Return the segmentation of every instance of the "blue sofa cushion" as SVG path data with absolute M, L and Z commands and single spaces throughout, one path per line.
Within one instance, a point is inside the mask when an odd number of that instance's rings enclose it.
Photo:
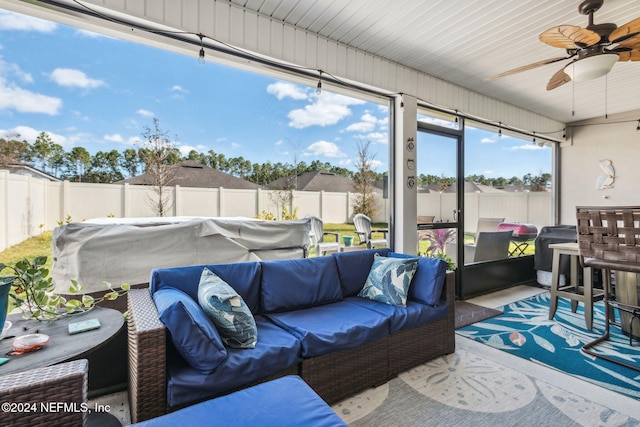
M 166 287 L 153 294 L 154 302 L 158 310 L 160 319 L 167 329 L 170 337 L 176 349 L 189 365 L 199 372 L 206 374 L 210 373 L 218 367 L 227 357 L 227 351 L 215 326 L 197 303 L 189 296 L 176 288 Z
M 342 291 L 344 297 L 353 296 L 357 295 L 364 285 L 367 278 L 373 262 L 374 253 L 385 256 L 390 252 L 390 248 L 378 248 L 380 249 L 345 252 L 331 254 L 335 259 L 340 279 L 340 284 Z
M 302 357 L 311 357 L 318 356 L 332 352 L 356 347 L 366 343 L 372 342 L 389 334 L 388 317 L 349 301 L 344 300 L 336 303 L 281 313 L 274 313 L 265 315 L 279 326 L 285 329 L 301 341 Z
M 202 273 L 198 290 L 198 300 L 200 305 L 216 326 L 225 344 L 235 348 L 254 348 L 258 339 L 256 325 L 253 315 L 243 300 L 234 289 L 205 267 Z
M 448 314 L 447 304 L 442 304 L 435 307 L 408 300 L 406 306 L 395 306 L 382 303 L 359 297 L 351 297 L 344 300 L 349 301 L 377 312 L 384 315 L 389 318 L 389 325 L 390 333 L 395 333 L 399 331 L 413 327 L 423 325 L 435 321 L 446 318 Z
M 156 269 L 151 272 L 150 283 L 150 290 L 152 294 L 166 286 L 177 288 L 191 296 L 194 301 L 198 301 L 198 287 L 203 268 L 206 267 L 235 289 L 253 313 L 258 314 L 260 307 L 260 290 L 261 266 L 259 262 L 239 262 L 241 263 L 217 264 Z
M 409 287 L 418 265 L 418 258 L 412 258 L 384 257 L 374 253 L 374 260 L 364 286 L 358 296 L 387 304 L 399 306 L 405 306 L 406 304 Z
M 197 426 L 213 425 L 243 427 L 295 427 L 302 426 L 325 427 L 338 427 L 346 425 L 332 409 L 298 376 L 286 376 L 235 392 L 231 394 L 194 405 L 163 416 L 142 422 L 134 425 L 140 427 L 188 425 Z
M 314 258 L 266 261 L 262 262 L 262 274 L 261 305 L 264 313 L 270 313 L 287 311 L 340 301 L 342 297 L 339 278 L 334 258 L 330 257 L 316 257 Z
M 295 365 L 300 362 L 300 343 L 295 337 L 258 314 L 255 319 L 260 338 L 254 349 L 241 349 L 227 348 L 227 359 L 208 375 L 203 375 L 188 364 L 174 353 L 168 352 L 167 368 L 169 380 L 167 386 L 167 400 L 170 406 L 175 407 L 184 405 L 226 393 L 278 373 Z
M 428 305 L 435 306 L 439 304 L 447 271 L 447 263 L 439 258 L 425 257 L 418 257 L 392 252 L 390 252 L 389 257 L 416 258 L 419 260 L 417 272 L 414 276 L 412 284 L 409 289 L 409 299 Z

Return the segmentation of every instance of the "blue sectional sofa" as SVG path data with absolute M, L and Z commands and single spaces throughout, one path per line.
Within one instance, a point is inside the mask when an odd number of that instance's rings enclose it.
M 454 351 L 454 274 L 446 272 L 446 263 L 438 259 L 408 257 L 385 248 L 333 254 L 325 257 L 157 269 L 152 272 L 149 289 L 132 290 L 128 295 L 129 320 L 128 324 L 129 344 L 130 410 L 134 422 L 156 417 L 170 411 L 272 379 L 292 374 L 299 376 L 330 405 L 365 388 L 382 384 L 402 371 L 437 357 Z M 258 336 L 255 348 L 232 348 L 222 344 L 209 318 L 198 304 L 198 286 L 205 267 L 231 286 L 242 298 L 253 316 Z M 406 306 L 387 304 L 359 296 L 377 256 L 414 259 L 418 266 L 408 291 Z

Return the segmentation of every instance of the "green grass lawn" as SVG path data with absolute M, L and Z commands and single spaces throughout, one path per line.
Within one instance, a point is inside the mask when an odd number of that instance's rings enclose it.
M 52 233 L 49 231 L 28 239 L 16 245 L 10 247 L 0 253 L 0 263 L 8 265 L 13 265 L 17 262 L 25 258 L 31 260 L 39 256 L 47 256 L 46 268 L 51 269 L 53 263 L 52 254 Z M 0 274 L 6 274 L 6 271 Z

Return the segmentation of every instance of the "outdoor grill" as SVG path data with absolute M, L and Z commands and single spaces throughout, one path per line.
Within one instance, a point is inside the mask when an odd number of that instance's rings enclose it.
M 510 230 L 513 231 L 512 240 L 524 242 L 535 239 L 537 235 L 538 231 L 536 226 L 532 224 L 510 223 L 500 223 L 497 227 L 497 231 L 506 231 Z
M 536 226 L 532 224 L 510 223 L 500 223 L 497 227 L 497 231 L 507 231 L 511 230 L 513 232 L 512 239 L 515 245 L 508 255 L 513 256 L 520 256 L 525 254 L 525 250 L 529 245 L 528 241 L 535 239 L 537 237 L 538 231 Z

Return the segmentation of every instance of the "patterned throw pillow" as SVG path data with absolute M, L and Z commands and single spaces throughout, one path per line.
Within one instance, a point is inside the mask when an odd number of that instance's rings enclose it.
M 416 258 L 393 258 L 385 257 L 375 254 L 374 260 L 364 286 L 357 296 L 396 306 L 406 306 L 408 290 L 412 279 L 417 269 L 419 260 Z
M 216 326 L 224 343 L 229 347 L 238 348 L 255 348 L 257 340 L 257 329 L 254 317 L 242 298 L 234 289 L 206 267 L 202 273 L 198 290 L 198 299 L 200 305 Z

